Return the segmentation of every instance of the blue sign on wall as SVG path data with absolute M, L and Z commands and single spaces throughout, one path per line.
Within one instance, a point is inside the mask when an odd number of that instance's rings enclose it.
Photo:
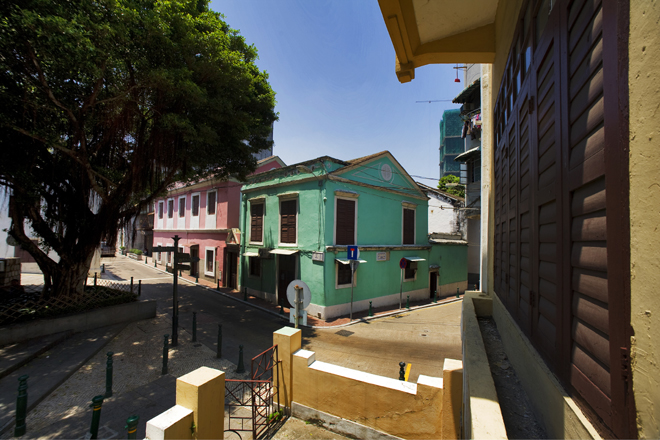
M 359 256 L 358 246 L 353 245 L 351 246 L 347 246 L 347 258 L 350 260 L 357 260 Z

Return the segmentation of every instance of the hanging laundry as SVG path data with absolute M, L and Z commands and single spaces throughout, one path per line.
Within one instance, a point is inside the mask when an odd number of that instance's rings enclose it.
M 468 131 L 468 121 L 465 121 L 464 125 L 463 126 L 461 138 L 465 139 L 467 137 Z

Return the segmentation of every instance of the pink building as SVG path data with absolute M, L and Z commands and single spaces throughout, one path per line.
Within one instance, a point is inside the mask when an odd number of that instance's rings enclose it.
M 153 240 L 153 246 L 173 246 L 173 237 L 177 235 L 182 238 L 179 241 L 179 251 L 188 253 L 201 259 L 197 264 L 192 264 L 189 274 L 215 283 L 219 281 L 221 286 L 237 288 L 240 236 L 239 222 L 240 206 L 240 189 L 243 184 L 234 179 L 223 181 L 210 179 L 184 186 L 179 184 L 169 191 L 166 196 L 155 201 Z M 281 167 L 285 165 L 276 155 L 258 161 L 255 174 Z M 163 252 L 152 255 L 162 264 L 166 264 L 170 271 L 173 261 L 172 252 Z

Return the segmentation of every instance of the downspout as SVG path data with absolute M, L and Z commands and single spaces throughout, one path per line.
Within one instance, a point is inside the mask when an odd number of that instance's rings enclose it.
M 241 192 L 241 209 L 240 214 L 242 218 L 240 235 L 239 256 L 239 263 L 238 267 L 239 273 L 239 284 L 238 288 L 240 292 L 244 285 L 244 274 L 243 265 L 244 261 L 243 254 L 245 253 L 246 243 L 245 237 L 246 233 L 246 219 L 247 195 Z

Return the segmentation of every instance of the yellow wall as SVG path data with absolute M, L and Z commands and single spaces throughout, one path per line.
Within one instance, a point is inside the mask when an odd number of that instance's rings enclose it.
M 631 322 L 635 335 L 632 339 L 632 375 L 639 434 L 640 438 L 660 438 L 660 315 L 660 301 L 657 289 L 660 284 L 660 253 L 657 248 L 660 241 L 660 47 L 660 5 L 658 1 L 640 0 L 631 0 L 629 49 L 630 137 L 630 205 L 631 263 Z

